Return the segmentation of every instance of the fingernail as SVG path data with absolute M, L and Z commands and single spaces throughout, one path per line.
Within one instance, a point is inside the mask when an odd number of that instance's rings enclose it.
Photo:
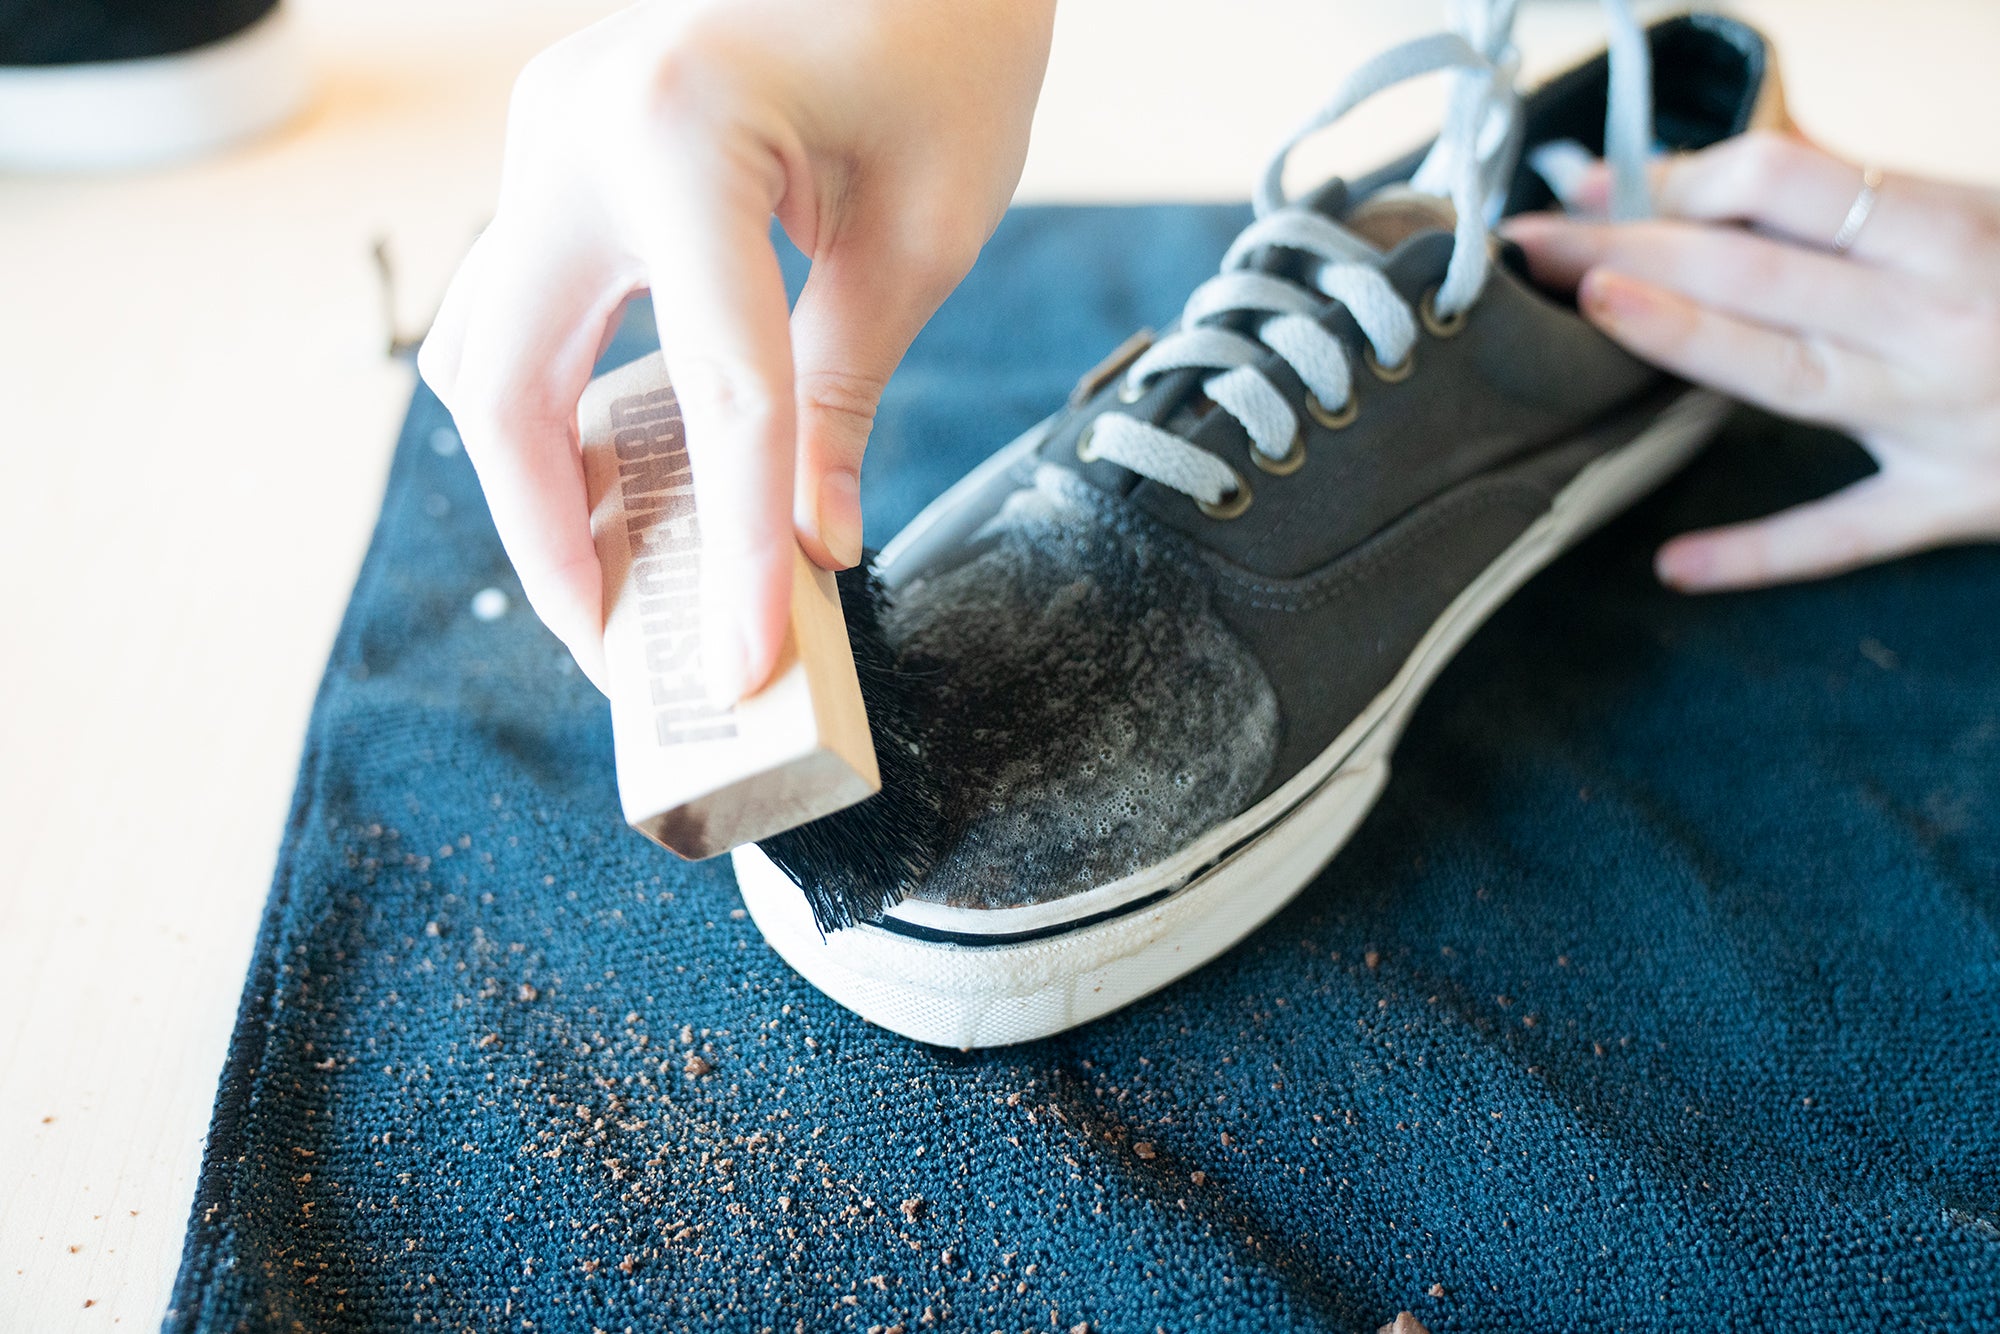
M 1594 320 L 1607 323 L 1621 323 L 1641 318 L 1655 308 L 1652 288 L 1619 274 L 1600 269 L 1592 269 L 1585 275 L 1578 289 L 1578 301 L 1584 312 Z
M 1510 239 L 1525 243 L 1537 240 L 1561 229 L 1568 223 L 1568 219 L 1560 214 L 1545 212 L 1519 214 L 1503 220 L 1498 229 L 1502 235 Z
M 1694 591 L 1702 587 L 1709 572 L 1711 563 L 1701 547 L 1674 543 L 1669 543 L 1657 551 L 1654 563 L 1656 576 L 1663 584 L 1680 591 Z
M 1579 173 L 1572 184 L 1566 202 L 1571 211 L 1600 213 L 1609 208 L 1612 186 L 1611 172 L 1606 164 L 1598 161 Z
M 705 610 L 702 654 L 706 685 L 710 706 L 719 711 L 731 710 L 744 697 L 747 684 L 747 656 L 742 629 L 734 616 L 724 611 L 719 614 Z
M 819 487 L 817 523 L 819 537 L 830 555 L 841 565 L 852 567 L 860 562 L 863 550 L 862 521 L 857 473 L 844 469 L 831 469 L 822 476 Z

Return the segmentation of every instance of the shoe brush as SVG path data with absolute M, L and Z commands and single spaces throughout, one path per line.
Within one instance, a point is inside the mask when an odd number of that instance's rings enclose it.
M 618 791 L 627 824 L 684 859 L 704 859 L 755 841 L 805 892 L 822 932 L 878 917 L 931 868 L 941 850 L 940 797 L 924 764 L 918 692 L 899 667 L 884 628 L 885 592 L 867 562 L 836 577 L 794 549 L 790 623 L 769 683 L 729 709 L 709 702 L 702 667 L 701 540 L 681 415 L 661 356 L 654 353 L 592 382 L 580 403 L 580 435 L 594 539 L 603 574 L 605 647 Z

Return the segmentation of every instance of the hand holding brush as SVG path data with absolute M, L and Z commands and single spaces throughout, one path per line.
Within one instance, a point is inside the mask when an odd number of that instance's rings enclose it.
M 912 0 L 733 0 L 729 3 L 646 0 L 560 42 L 531 61 L 515 87 L 497 211 L 452 283 L 419 361 L 425 378 L 453 412 L 529 601 L 602 689 L 600 581 L 576 432 L 578 401 L 628 297 L 651 288 L 666 366 L 683 410 L 701 512 L 704 684 L 718 706 L 729 706 L 769 680 L 788 637 L 798 549 L 824 570 L 854 565 L 862 554 L 857 472 L 880 392 L 917 331 L 964 274 L 1004 210 L 1020 172 L 1052 27 L 1053 0 L 967 0 L 944 7 Z M 791 313 L 769 236 L 773 217 L 813 263 L 804 293 Z

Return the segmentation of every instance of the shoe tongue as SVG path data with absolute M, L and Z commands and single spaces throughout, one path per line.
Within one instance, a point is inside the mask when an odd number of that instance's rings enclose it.
M 1352 199 L 1345 182 L 1336 177 L 1296 202 L 1298 206 L 1333 221 L 1352 244 L 1347 261 L 1380 264 L 1412 237 L 1433 231 L 1454 232 L 1457 213 L 1448 199 L 1425 193 L 1400 183 L 1381 186 L 1359 201 Z M 1251 259 L 1251 267 L 1310 284 L 1319 265 L 1335 260 L 1314 260 L 1279 246 Z
M 1457 226 L 1457 213 L 1449 200 L 1399 185 L 1384 187 L 1354 205 L 1337 221 L 1384 256 L 1415 235 L 1429 231 L 1453 232 Z

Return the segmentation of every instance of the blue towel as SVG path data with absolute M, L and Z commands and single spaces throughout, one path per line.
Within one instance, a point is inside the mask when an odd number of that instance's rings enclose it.
M 396 455 L 383 513 L 311 719 L 293 810 L 216 1108 L 168 1330 L 755 1331 L 1369 1331 L 1407 1308 L 1433 1331 L 2000 1328 L 2000 551 L 1961 549 L 1782 592 L 1684 600 L 1652 582 L 1649 553 L 1669 533 L 1820 493 L 1867 470 L 1852 445 L 1746 414 L 1693 469 L 1536 580 L 1468 646 L 1415 717 L 1383 802 L 1340 858 L 1293 905 L 1219 962 L 1114 1016 L 1041 1044 L 971 1055 L 922 1047 L 859 1022 L 790 973 L 742 914 L 727 861 L 681 864 L 619 824 L 606 707 L 526 609 L 444 411 L 419 389 Z M 1058 403 L 1074 377 L 1139 324 L 1166 322 L 1246 218 L 1240 207 L 1021 209 L 918 343 L 885 400 L 863 490 L 876 543 L 969 466 Z M 641 314 L 610 358 L 635 356 L 651 331 Z M 471 610 L 489 587 L 512 602 L 495 620 Z

